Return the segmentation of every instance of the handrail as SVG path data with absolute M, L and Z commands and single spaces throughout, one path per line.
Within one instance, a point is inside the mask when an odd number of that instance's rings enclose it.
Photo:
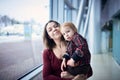
M 43 64 L 41 64 L 41 65 L 32 70 L 18 79 L 19 80 L 30 80 L 31 79 L 41 72 L 43 68 Z

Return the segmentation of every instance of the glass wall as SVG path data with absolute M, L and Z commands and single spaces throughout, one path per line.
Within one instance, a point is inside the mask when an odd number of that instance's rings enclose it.
M 0 65 L 1 63 L 0 70 L 0 80 L 16 80 L 30 71 L 35 68 L 42 64 L 42 53 L 43 49 L 42 36 L 44 25 L 49 19 L 49 0 L 1 0 L 0 3 Z
M 49 18 L 49 0 L 28 0 L 22 1 L 10 0 L 12 1 L 6 0 L 2 0 L 0 3 L 0 42 L 4 40 L 5 40 L 5 42 L 7 37 L 7 41 L 11 40 L 11 38 L 18 39 L 24 39 L 25 37 L 29 38 L 33 37 L 33 38 L 40 35 L 43 27 L 45 21 L 46 22 Z

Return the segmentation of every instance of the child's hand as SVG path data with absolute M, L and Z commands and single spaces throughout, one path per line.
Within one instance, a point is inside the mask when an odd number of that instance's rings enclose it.
M 71 57 L 70 60 L 67 61 L 67 65 L 72 66 L 70 67 L 74 67 L 75 66 L 74 61 Z
M 65 67 L 66 69 L 66 59 L 64 57 L 61 65 L 61 69 L 63 72 Z

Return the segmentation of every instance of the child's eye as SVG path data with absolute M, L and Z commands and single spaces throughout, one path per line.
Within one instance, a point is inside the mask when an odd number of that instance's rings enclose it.
M 54 25 L 54 28 L 59 27 L 56 25 Z
M 71 31 L 66 31 L 67 33 Z
M 65 33 L 62 34 L 65 35 Z

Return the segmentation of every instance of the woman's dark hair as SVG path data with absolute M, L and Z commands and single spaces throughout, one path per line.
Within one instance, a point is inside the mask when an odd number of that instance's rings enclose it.
M 47 47 L 45 48 L 52 49 L 56 46 L 56 45 L 54 41 L 53 40 L 52 38 L 51 40 L 47 32 L 46 28 L 48 24 L 49 23 L 54 22 L 59 28 L 60 26 L 60 25 L 57 21 L 51 20 L 49 21 L 45 24 L 43 35 L 43 39 L 44 45 Z M 62 35 L 61 40 L 65 40 L 64 39 Z

